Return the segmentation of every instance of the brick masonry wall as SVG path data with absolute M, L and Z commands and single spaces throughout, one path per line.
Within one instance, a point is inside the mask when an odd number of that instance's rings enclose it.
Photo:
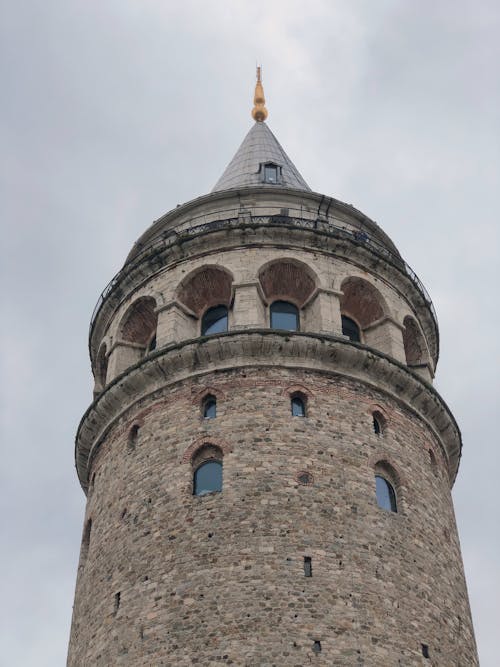
M 249 666 L 358 665 L 420 665 L 469 666 L 478 664 L 447 474 L 440 450 L 427 426 L 400 404 L 359 381 L 306 370 L 277 368 L 220 371 L 163 388 L 123 417 L 107 437 L 93 463 L 85 522 L 92 520 L 90 543 L 82 547 L 68 660 L 69 666 L 103 665 L 241 665 Z M 222 493 L 197 498 L 191 494 L 192 472 L 188 455 L 202 442 L 217 444 L 224 449 Z M 399 475 L 397 515 L 378 508 L 375 497 L 374 465 L 379 460 L 389 461 Z M 308 394 L 307 417 L 291 417 L 288 389 L 299 386 Z M 216 420 L 203 420 L 199 400 L 207 387 L 218 396 Z M 374 435 L 371 413 L 380 408 L 388 424 L 382 437 Z M 313 485 L 299 485 L 296 475 L 303 470 L 312 473 Z M 312 557 L 312 578 L 304 577 L 303 556 Z M 136 442 L 131 445 L 128 432 L 134 424 L 139 425 Z M 430 659 L 423 658 L 421 644 L 429 645 Z M 314 641 L 321 641 L 321 653 L 313 652 Z M 436 465 L 431 464 L 429 448 L 435 453 Z

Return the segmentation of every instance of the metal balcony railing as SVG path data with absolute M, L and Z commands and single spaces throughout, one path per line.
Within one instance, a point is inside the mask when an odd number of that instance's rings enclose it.
M 100 295 L 92 314 L 89 333 L 90 339 L 100 309 L 103 303 L 119 284 L 122 278 L 139 265 L 146 256 L 159 249 L 165 249 L 176 244 L 181 240 L 186 240 L 202 234 L 244 225 L 249 226 L 290 226 L 304 229 L 320 231 L 339 239 L 357 243 L 366 247 L 378 256 L 387 260 L 402 271 L 408 276 L 419 291 L 430 310 L 437 324 L 437 316 L 431 299 L 423 284 L 411 267 L 397 254 L 391 251 L 384 245 L 362 230 L 352 230 L 321 219 L 314 220 L 284 215 L 249 215 L 245 218 L 233 217 L 203 223 L 179 230 L 174 229 L 168 230 L 149 243 L 134 256 L 111 280 Z

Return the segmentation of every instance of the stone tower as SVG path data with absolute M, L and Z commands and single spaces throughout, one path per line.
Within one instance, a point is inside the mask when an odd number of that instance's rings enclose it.
M 76 469 L 87 499 L 68 660 L 68 666 L 142 665 L 147 666 L 233 665 L 253 667 L 440 665 L 469 667 L 478 663 L 451 494 L 461 455 L 461 435 L 451 412 L 432 385 L 439 349 L 438 327 L 432 303 L 424 287 L 380 226 L 351 206 L 311 191 L 269 128 L 260 75 L 252 113 L 255 123 L 211 193 L 176 208 L 156 221 L 135 244 L 122 269 L 103 292 L 92 318 L 89 342 L 96 394 L 79 427 L 76 440 Z

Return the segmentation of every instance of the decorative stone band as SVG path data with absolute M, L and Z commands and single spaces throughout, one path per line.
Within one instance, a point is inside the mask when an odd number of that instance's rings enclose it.
M 82 486 L 86 492 L 91 462 L 109 432 L 119 420 L 150 396 L 165 387 L 189 378 L 202 376 L 215 371 L 228 370 L 247 367 L 305 369 L 353 378 L 388 395 L 416 414 L 427 424 L 441 444 L 448 465 L 450 484 L 454 482 L 458 469 L 461 452 L 461 438 L 459 429 L 449 409 L 435 389 L 407 367 L 379 352 L 340 337 L 294 332 L 282 332 L 266 329 L 252 329 L 193 339 L 155 351 L 112 381 L 90 406 L 81 420 L 76 437 L 75 454 L 77 472 Z
M 209 225 L 203 225 L 173 236 L 160 239 L 137 258 L 127 263 L 113 279 L 101 296 L 92 317 L 89 336 L 89 352 L 94 365 L 100 344 L 113 317 L 122 303 L 155 276 L 166 269 L 201 256 L 207 257 L 237 248 L 257 246 L 286 247 L 287 251 L 293 249 L 321 253 L 346 260 L 386 281 L 410 303 L 423 327 L 430 349 L 430 353 L 436 365 L 439 354 L 439 333 L 433 310 L 419 282 L 406 264 L 392 253 L 384 254 L 373 246 L 357 241 L 354 235 L 343 230 L 330 227 L 324 230 L 317 226 L 306 226 L 310 221 L 287 218 L 281 218 L 277 221 L 270 216 L 264 218 L 260 217 L 245 224 L 237 219 L 217 221 Z M 180 307 L 180 302 L 171 302 L 158 308 Z M 327 289 L 319 285 L 319 291 Z

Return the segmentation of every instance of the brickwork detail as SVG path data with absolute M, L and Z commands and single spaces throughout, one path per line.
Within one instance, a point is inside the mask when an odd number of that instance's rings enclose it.
M 89 494 L 85 522 L 92 518 L 92 532 L 80 570 L 77 586 L 69 665 L 267 665 L 306 665 L 313 658 L 318 665 L 420 665 L 422 643 L 428 644 L 435 664 L 472 666 L 477 662 L 449 486 L 443 462 L 438 458 L 439 476 L 434 476 L 426 448 L 435 437 L 414 414 L 362 382 L 312 372 L 277 369 L 220 372 L 165 388 L 152 409 L 126 413 L 109 434 L 91 470 L 96 473 L 93 491 Z M 203 497 L 191 496 L 191 467 L 181 465 L 206 441 L 233 453 L 224 456 L 223 492 Z M 381 510 L 375 502 L 374 472 L 378 461 L 388 461 L 400 475 L 397 482 L 401 510 L 395 515 Z M 208 386 L 224 397 L 224 411 L 208 423 L 200 422 L 192 397 Z M 310 388 L 311 417 L 291 418 L 287 388 L 297 385 Z M 382 440 L 373 433 L 371 408 L 383 403 L 390 427 Z M 140 445 L 131 453 L 127 448 L 127 428 L 140 418 Z M 304 581 L 303 556 L 313 557 L 313 577 Z M 298 482 L 297 472 L 312 473 L 312 485 Z M 319 640 L 323 651 L 314 656 L 312 646 Z M 114 609 L 116 591 L 121 591 L 119 611 Z

